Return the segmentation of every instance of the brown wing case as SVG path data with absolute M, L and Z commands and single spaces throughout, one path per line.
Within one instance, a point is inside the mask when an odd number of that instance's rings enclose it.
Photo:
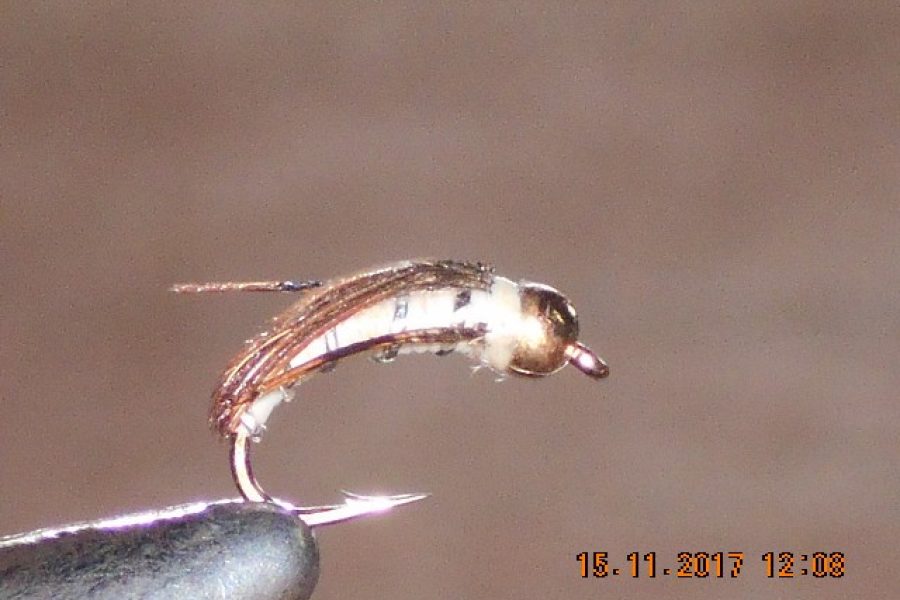
M 307 291 L 303 298 L 274 319 L 272 327 L 256 336 L 226 368 L 213 394 L 210 421 L 214 429 L 226 437 L 233 434 L 245 407 L 261 393 L 278 386 L 293 383 L 330 361 L 377 346 L 399 342 L 453 342 L 481 332 L 446 331 L 420 332 L 405 340 L 379 339 L 328 355 L 285 373 L 290 359 L 305 348 L 309 343 L 339 323 L 366 308 L 393 296 L 416 291 L 453 288 L 468 289 L 488 289 L 493 281 L 493 269 L 484 264 L 443 260 L 433 261 L 404 262 L 328 282 L 324 286 Z M 291 381 L 283 381 L 286 373 Z

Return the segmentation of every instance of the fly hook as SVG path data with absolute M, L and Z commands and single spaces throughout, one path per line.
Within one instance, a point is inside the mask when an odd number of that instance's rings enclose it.
M 428 352 L 443 355 L 456 351 L 499 373 L 536 377 L 551 375 L 569 363 L 595 380 L 609 375 L 608 365 L 579 340 L 577 315 L 567 298 L 550 286 L 526 281 L 516 282 L 496 274 L 485 264 L 447 261 L 408 261 L 330 281 L 185 284 L 172 287 L 179 292 L 240 291 L 280 291 L 301 292 L 300 300 L 274 319 L 273 326 L 250 341 L 226 368 L 214 392 L 210 421 L 215 430 L 231 441 L 231 470 L 239 492 L 249 501 L 273 501 L 253 477 L 249 446 L 261 436 L 272 410 L 290 397 L 289 388 L 316 372 L 326 370 L 345 357 L 363 352 L 375 352 L 374 357 L 386 362 L 399 354 Z M 398 504 L 421 495 L 388 497 Z

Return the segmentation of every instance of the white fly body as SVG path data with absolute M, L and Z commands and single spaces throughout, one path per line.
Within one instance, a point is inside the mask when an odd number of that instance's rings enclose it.
M 488 290 L 472 290 L 444 289 L 414 292 L 407 295 L 390 298 L 356 313 L 313 340 L 289 361 L 290 368 L 299 367 L 336 350 L 377 337 L 415 330 L 460 327 L 473 328 L 479 325 L 485 326 L 486 332 L 483 340 L 459 342 L 453 346 L 434 344 L 405 344 L 396 349 L 398 354 L 456 352 L 472 357 L 498 373 L 503 373 L 511 361 L 517 340 L 521 337 L 526 321 L 522 313 L 518 285 L 509 279 L 497 276 Z M 262 395 L 255 399 L 241 419 L 241 424 L 246 433 L 255 437 L 260 436 L 272 412 L 281 402 L 290 401 L 294 395 L 283 388 Z

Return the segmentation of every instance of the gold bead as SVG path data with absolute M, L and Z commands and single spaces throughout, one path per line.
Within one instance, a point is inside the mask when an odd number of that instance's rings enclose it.
M 537 377 L 549 375 L 561 369 L 570 360 L 566 350 L 577 342 L 579 330 L 576 313 L 569 301 L 559 292 L 550 286 L 529 282 L 521 282 L 520 293 L 523 323 L 509 368 L 511 372 L 522 375 Z

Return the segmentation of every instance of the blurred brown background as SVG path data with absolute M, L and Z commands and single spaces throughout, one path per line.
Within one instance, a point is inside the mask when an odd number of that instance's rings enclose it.
M 207 399 L 221 367 L 268 318 L 291 300 L 283 296 L 176 297 L 165 290 L 173 281 L 327 277 L 410 256 L 490 260 L 500 273 L 555 284 L 572 298 L 581 315 L 583 339 L 610 361 L 612 377 L 598 384 L 570 369 L 548 380 L 495 383 L 488 373 L 472 377 L 464 360 L 409 357 L 385 368 L 359 359 L 302 386 L 299 401 L 277 412 L 257 457 L 262 480 L 280 496 L 308 504 L 335 501 L 342 487 L 363 493 L 430 491 L 432 499 L 379 518 L 320 531 L 323 571 L 316 598 L 888 597 L 897 590 L 900 299 L 900 12 L 895 3 L 679 3 L 522 3 L 208 6 L 21 3 L 0 8 L 0 277 L 0 398 L 0 529 L 3 533 L 234 494 L 223 445 L 206 428 Z M 580 579 L 575 554 L 606 550 L 620 567 L 628 551 L 657 552 L 661 566 L 675 566 L 676 551 L 746 551 L 747 560 L 739 580 Z M 849 559 L 844 580 L 768 580 L 759 555 L 768 550 L 844 551 Z

